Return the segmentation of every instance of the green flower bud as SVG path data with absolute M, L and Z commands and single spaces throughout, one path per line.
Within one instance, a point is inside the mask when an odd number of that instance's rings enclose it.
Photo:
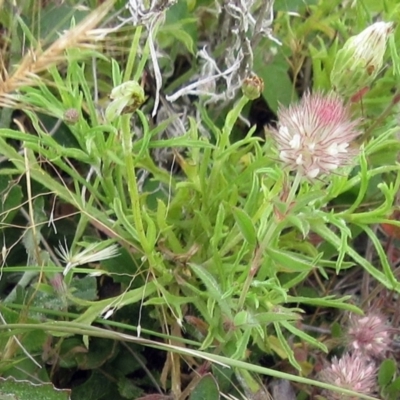
M 143 89 L 138 82 L 134 81 L 128 81 L 118 86 L 113 89 L 110 95 L 111 102 L 107 107 L 105 114 L 107 120 L 112 121 L 120 115 L 128 113 L 132 113 L 142 105 L 145 100 L 145 95 Z
M 63 119 L 65 123 L 73 125 L 74 124 L 78 122 L 80 116 L 78 110 L 75 109 L 75 108 L 72 108 L 68 109 L 64 112 Z
M 242 89 L 242 93 L 250 100 L 254 100 L 260 97 L 264 89 L 264 84 L 263 80 L 259 77 L 258 76 L 254 76 L 252 77 L 246 78 L 243 82 Z
M 338 51 L 330 76 L 332 85 L 335 91 L 345 97 L 352 96 L 362 89 L 370 85 L 376 77 L 382 68 L 385 51 L 388 38 L 393 30 L 393 23 L 377 22 L 367 28 L 359 34 L 348 39 L 341 50 Z

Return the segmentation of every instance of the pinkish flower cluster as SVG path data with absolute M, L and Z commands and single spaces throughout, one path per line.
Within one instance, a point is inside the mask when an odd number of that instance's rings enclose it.
M 364 357 L 357 354 L 351 354 L 347 353 L 339 359 L 335 357 L 332 360 L 330 366 L 321 371 L 319 375 L 320 378 L 323 382 L 337 386 L 341 388 L 350 390 L 367 395 L 374 392 L 376 385 L 376 381 L 377 369 L 374 362 L 371 362 Z M 356 400 L 358 397 L 349 396 L 339 392 L 329 391 L 324 391 L 323 394 L 327 400 Z
M 350 143 L 361 133 L 357 128 L 359 120 L 351 120 L 349 109 L 337 95 L 332 93 L 326 95 L 321 93 L 310 94 L 306 93 L 298 104 L 289 106 L 288 108 L 282 107 L 278 110 L 278 125 L 276 129 L 272 129 L 272 134 L 277 144 L 280 159 L 292 170 L 297 171 L 311 179 L 315 178 L 321 174 L 327 174 L 343 165 L 349 164 L 358 151 L 350 149 Z
M 361 354 L 369 358 L 380 359 L 384 358 L 388 350 L 390 350 L 392 342 L 392 330 L 384 316 L 378 313 L 372 313 L 365 316 L 350 315 L 350 325 L 347 331 L 347 338 L 349 346 L 353 349 L 353 351 Z
M 364 316 L 351 315 L 349 321 L 349 326 L 346 333 L 346 341 L 350 352 L 339 359 L 334 357 L 330 365 L 320 372 L 319 377 L 323 382 L 364 394 L 372 394 L 376 387 L 377 369 L 376 362 L 382 359 L 386 356 L 387 351 L 391 349 L 392 343 L 392 336 L 393 330 L 384 316 L 377 312 L 372 312 Z M 349 399 L 353 399 L 353 397 L 348 397 L 338 392 L 328 391 L 324 391 L 324 395 L 328 400 Z

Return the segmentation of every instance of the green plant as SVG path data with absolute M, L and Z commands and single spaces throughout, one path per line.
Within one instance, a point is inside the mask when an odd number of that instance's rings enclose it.
M 400 225 L 391 219 L 400 182 L 396 157 L 399 147 L 392 109 L 397 104 L 389 89 L 397 83 L 398 59 L 392 54 L 392 66 L 361 101 L 352 104 L 346 117 L 357 121 L 362 143 L 354 148 L 354 160 L 331 175 L 328 168 L 291 174 L 279 160 L 279 129 L 267 128 L 265 137 L 256 136 L 256 126 L 246 128 L 240 119 L 249 114 L 250 99 L 244 95 L 221 100 L 221 108 L 208 106 L 214 95 L 196 88 L 197 99 L 186 120 L 166 100 L 175 100 L 180 87 L 194 94 L 184 79 L 194 77 L 200 68 L 193 59 L 187 72 L 167 83 L 163 76 L 169 64 L 158 57 L 154 42 L 178 59 L 181 51 L 190 59 L 198 40 L 192 13 L 207 10 L 207 1 L 192 6 L 183 2 L 169 8 L 147 8 L 146 18 L 132 30 L 130 49 L 113 56 L 113 47 L 94 45 L 101 35 L 117 41 L 124 28 L 93 29 L 115 6 L 111 0 L 90 12 L 80 23 L 72 19 L 70 28 L 42 52 L 31 26 L 19 17 L 14 29 L 21 29 L 35 51 L 26 54 L 5 81 L 0 98 L 3 106 L 22 110 L 26 120 L 12 124 L 4 108 L 1 118 L 0 149 L 3 156 L 0 180 L 2 197 L 1 224 L 4 234 L 2 277 L 12 290 L 3 289 L 1 339 L 3 346 L 0 369 L 4 377 L 24 378 L 30 374 L 38 380 L 68 387 L 75 371 L 92 371 L 89 379 L 72 391 L 72 398 L 139 398 L 160 385 L 176 399 L 200 396 L 207 392 L 252 398 L 268 394 L 259 376 L 271 376 L 363 398 L 375 398 L 307 378 L 311 363 L 299 357 L 299 349 L 310 349 L 310 359 L 329 352 L 333 346 L 305 328 L 306 308 L 362 313 L 361 303 L 355 304 L 350 294 L 329 291 L 329 282 L 360 267 L 379 287 L 399 293 L 400 285 L 374 224 Z M 328 49 L 317 33 L 315 18 L 325 27 L 333 24 L 323 4 L 311 6 L 314 17 L 302 22 L 289 20 L 287 14 L 278 17 L 285 45 L 300 32 L 311 33 L 315 40 L 309 45 L 314 69 L 315 90 L 323 89 L 335 56 L 335 45 Z M 296 98 L 294 89 L 287 87 L 287 76 L 280 81 L 286 89 L 274 96 L 266 85 L 257 87 L 275 111 L 278 100 Z M 287 56 L 300 65 L 300 53 L 287 54 L 291 49 L 286 45 L 266 69 L 278 70 Z M 375 261 L 356 248 L 356 240 L 367 237 L 377 256 Z M 239 67 L 235 76 L 223 82 L 236 96 L 243 73 Z M 151 366 L 143 360 L 150 350 L 166 356 L 161 365 Z M 266 354 L 292 372 L 260 366 Z M 182 372 L 187 367 L 197 372 L 184 381 Z M 259 53 L 254 56 L 254 69 L 260 68 Z M 35 375 L 42 363 L 51 366 Z M 181 47 L 171 41 L 171 35 L 180 41 Z M 55 217 L 54 204 L 62 208 Z M 215 56 L 223 54 L 217 45 Z M 211 16 L 206 23 L 217 24 Z

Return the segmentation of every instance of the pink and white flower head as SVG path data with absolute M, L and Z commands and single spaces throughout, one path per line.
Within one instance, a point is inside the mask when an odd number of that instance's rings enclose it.
M 330 365 L 319 373 L 319 379 L 324 382 L 345 389 L 351 390 L 358 393 L 367 395 L 373 393 L 376 387 L 377 369 L 373 362 L 359 354 L 351 354 L 347 353 L 339 359 L 337 357 L 333 357 Z M 339 392 L 329 391 L 324 391 L 323 394 L 327 400 L 356 400 L 358 397 L 349 396 Z
M 349 164 L 358 151 L 350 148 L 350 143 L 362 133 L 356 128 L 360 120 L 351 120 L 349 109 L 336 94 L 306 93 L 299 103 L 288 107 L 280 107 L 278 111 L 278 125 L 276 129 L 272 129 L 272 134 L 277 144 L 280 158 L 291 170 L 297 171 L 310 179 L 316 178 L 319 174 L 327 174 L 343 165 Z
M 365 316 L 351 315 L 349 322 L 349 327 L 347 331 L 347 338 L 349 346 L 356 352 L 363 354 L 365 356 L 377 359 L 381 359 L 385 357 L 388 350 L 390 350 L 392 345 L 392 337 L 393 329 L 388 323 L 386 317 L 378 313 L 371 313 Z

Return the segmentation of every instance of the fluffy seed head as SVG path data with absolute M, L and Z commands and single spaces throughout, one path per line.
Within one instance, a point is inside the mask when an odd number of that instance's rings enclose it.
M 321 381 L 346 389 L 367 395 L 372 393 L 376 386 L 377 369 L 374 363 L 368 359 L 358 354 L 351 354 L 347 353 L 339 359 L 335 357 L 332 360 L 331 365 L 321 371 L 319 375 Z M 323 395 L 329 400 L 356 400 L 358 397 L 347 396 L 342 393 L 330 391 L 324 391 Z
M 287 108 L 281 106 L 278 112 L 278 125 L 276 129 L 272 129 L 272 134 L 277 144 L 280 158 L 291 170 L 298 171 L 311 180 L 321 174 L 328 174 L 342 165 L 347 165 L 358 151 L 349 148 L 350 142 L 361 133 L 357 128 L 359 120 L 351 121 L 349 110 L 335 93 L 326 94 L 318 93 L 306 93 L 298 104 L 292 105 Z
M 392 329 L 388 324 L 387 319 L 382 315 L 378 313 L 372 313 L 365 316 L 350 315 L 350 325 L 347 332 L 347 336 L 349 344 L 355 352 L 359 352 L 365 356 L 380 359 L 384 358 L 388 350 L 390 350 L 392 343 Z

